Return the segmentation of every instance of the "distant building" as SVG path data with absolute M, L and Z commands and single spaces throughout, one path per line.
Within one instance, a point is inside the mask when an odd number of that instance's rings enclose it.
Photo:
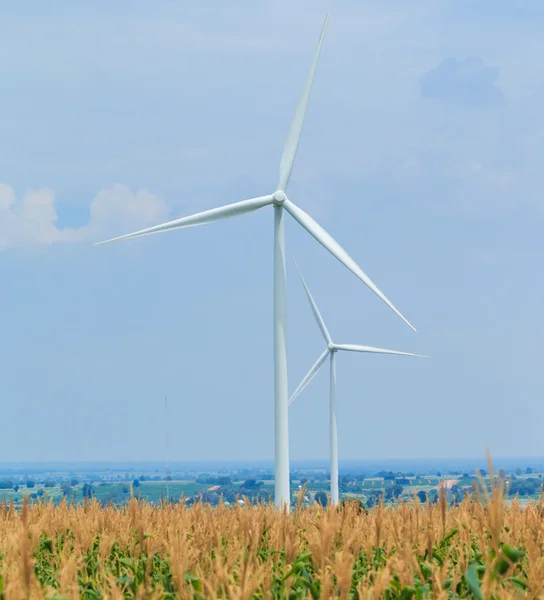
M 450 489 L 454 486 L 459 482 L 459 479 L 447 479 L 449 480 L 444 480 L 440 481 L 436 487 L 437 490 L 446 489 Z

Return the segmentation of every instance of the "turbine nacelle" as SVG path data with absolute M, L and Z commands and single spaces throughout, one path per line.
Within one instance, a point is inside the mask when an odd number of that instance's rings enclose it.
M 273 200 L 273 204 L 277 206 L 281 206 L 285 201 L 288 198 L 283 190 L 277 190 L 272 196 Z
M 417 354 L 385 349 L 369 346 L 350 344 L 335 344 L 332 339 L 314 299 L 296 263 L 295 264 L 299 275 L 307 296 L 307 298 L 316 322 L 327 345 L 326 349 L 320 356 L 289 399 L 289 406 L 293 402 L 300 393 L 306 388 L 316 375 L 328 357 L 331 356 L 331 361 L 334 359 L 332 355 L 340 351 L 398 355 L 428 358 L 430 357 Z

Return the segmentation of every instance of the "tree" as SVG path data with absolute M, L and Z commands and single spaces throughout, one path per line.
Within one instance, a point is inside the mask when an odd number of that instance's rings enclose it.
M 47 488 L 51 488 L 55 487 L 56 483 L 54 480 L 46 480 L 44 483 L 44 487 Z
M 348 478 L 344 476 L 343 476 L 339 478 L 339 491 L 342 492 L 346 492 L 349 484 L 350 483 Z
M 463 501 L 465 497 L 465 491 L 458 485 L 453 485 L 450 491 L 453 497 L 453 501 L 454 503 L 458 503 Z
M 381 497 L 383 497 L 383 492 L 379 490 L 371 490 L 366 496 L 366 505 L 369 509 L 370 508 L 378 504 L 380 500 Z
M 133 482 L 133 487 L 139 487 L 140 485 L 140 481 L 139 479 L 135 479 Z
M 0 489 L 13 489 L 14 485 L 13 481 L 9 480 L 2 480 L 4 481 L 0 481 Z
M 263 481 L 258 481 L 254 479 L 249 479 L 245 481 L 244 482 L 241 487 L 244 489 L 249 490 L 257 490 L 263 485 Z
M 29 488 L 34 488 L 35 486 L 35 482 L 32 480 L 28 480 L 26 483 L 26 487 Z
M 531 467 L 527 467 L 526 470 L 526 474 L 532 474 L 533 472 L 532 468 Z
M 505 480 L 506 476 L 506 473 L 504 469 L 500 469 L 498 475 L 501 480 Z
M 72 490 L 72 487 L 70 483 L 66 481 L 65 481 L 61 483 L 61 491 L 64 497 L 70 494 Z
M 15 492 L 18 492 L 20 488 L 20 486 L 16 484 L 15 486 L 14 484 L 14 488 L 13 488 Z
M 232 504 L 236 501 L 236 497 L 238 494 L 238 488 L 232 487 L 223 487 L 225 488 L 221 488 L 221 495 L 224 501 Z
M 420 502 L 422 503 L 426 503 L 428 498 L 427 493 L 423 490 L 421 490 L 417 492 L 417 496 Z
M 88 499 L 92 498 L 94 494 L 94 490 L 92 484 L 90 483 L 84 483 L 82 488 L 83 498 L 87 498 Z
M 397 499 L 402 493 L 404 489 L 402 485 L 398 484 L 395 483 L 386 490 L 386 494 L 385 495 L 386 499 Z
M 76 479 L 74 478 L 70 480 L 70 484 L 71 486 L 75 486 L 79 485 L 79 481 Z
M 315 502 L 316 502 L 325 508 L 328 504 L 328 498 L 326 492 L 325 492 L 321 490 L 315 493 L 314 498 Z

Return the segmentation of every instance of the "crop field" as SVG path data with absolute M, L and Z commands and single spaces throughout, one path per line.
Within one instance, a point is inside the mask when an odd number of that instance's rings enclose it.
M 167 484 L 165 481 L 146 481 L 131 490 L 132 482 L 117 483 L 117 482 L 97 484 L 93 485 L 93 497 L 100 501 L 121 500 L 129 501 L 133 492 L 135 496 L 151 503 L 159 502 L 167 497 L 167 493 L 170 498 L 188 497 L 208 489 L 210 485 L 197 483 L 193 481 L 172 481 Z M 0 490 L 0 501 L 10 502 L 12 500 L 21 504 L 25 495 L 41 491 L 45 494 L 45 498 L 59 502 L 63 496 L 60 486 L 45 488 L 41 485 L 37 485 L 31 489 L 22 487 L 16 492 L 12 490 Z M 83 493 L 82 486 L 73 487 L 66 500 L 79 502 L 83 501 Z
M 0 597 L 4 600 L 82 598 L 86 599 L 263 598 L 360 598 L 413 599 L 424 598 L 541 598 L 544 590 L 544 502 L 533 502 L 523 508 L 516 502 L 505 504 L 500 485 L 478 498 L 467 498 L 457 506 L 448 507 L 443 495 L 438 503 L 421 505 L 417 499 L 387 507 L 380 505 L 367 512 L 355 501 L 336 508 L 302 507 L 300 502 L 291 514 L 282 513 L 267 505 L 233 507 L 166 503 L 158 507 L 133 498 L 125 507 L 103 506 L 96 500 L 82 504 L 24 503 L 20 510 L 7 503 L 0 508 Z
M 188 497 L 205 490 L 211 485 L 182 481 L 171 481 L 167 487 L 165 482 L 142 482 L 138 488 L 134 488 L 134 494 L 140 496 L 143 500 L 152 501 L 158 501 L 166 497 L 167 488 L 170 496 L 180 497 L 181 496 Z

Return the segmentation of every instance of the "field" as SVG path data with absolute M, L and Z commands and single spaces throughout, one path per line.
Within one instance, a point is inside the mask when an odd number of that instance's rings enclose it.
M 134 495 L 151 503 L 156 503 L 166 498 L 168 490 L 169 497 L 178 499 L 182 496 L 187 498 L 207 489 L 211 485 L 199 484 L 194 481 L 174 481 L 167 483 L 163 481 L 144 481 L 137 487 L 133 488 Z M 132 482 L 116 483 L 117 482 L 93 484 L 93 496 L 99 501 L 130 501 Z M 51 499 L 58 502 L 62 499 L 62 492 L 60 486 L 46 488 L 42 485 L 37 485 L 33 488 L 29 489 L 22 487 L 16 492 L 12 490 L 0 490 L 0 500 L 9 502 L 13 500 L 18 503 L 22 503 L 24 496 L 30 493 L 38 493 L 41 489 L 45 495 L 46 499 Z M 82 485 L 77 485 L 68 496 L 68 501 L 83 502 L 83 494 Z
M 378 506 L 367 512 L 357 502 L 326 510 L 315 505 L 284 514 L 267 505 L 236 507 L 179 504 L 155 506 L 133 499 L 124 508 L 104 507 L 96 500 L 78 505 L 44 503 L 24 504 L 20 510 L 6 504 L 0 509 L 0 599 L 43 598 L 60 599 L 137 598 L 291 598 L 401 598 L 538 598 L 544 590 L 544 505 L 534 502 L 523 509 L 517 502 L 505 504 L 500 485 L 487 497 L 465 500 L 455 507 L 448 507 L 443 495 L 439 503 L 422 505 L 416 500 L 394 506 Z

